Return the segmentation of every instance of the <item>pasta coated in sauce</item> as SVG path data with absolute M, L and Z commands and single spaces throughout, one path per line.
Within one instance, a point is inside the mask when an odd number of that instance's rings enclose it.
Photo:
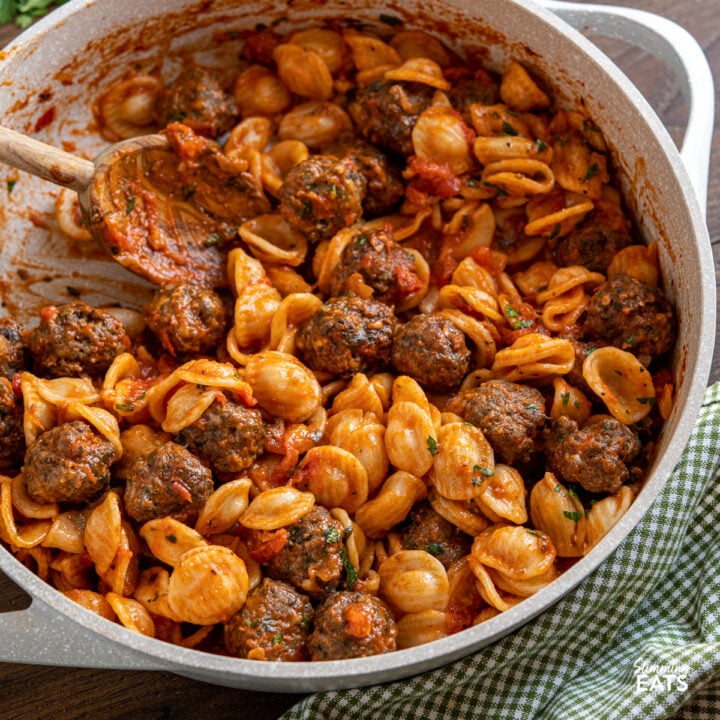
M 554 107 L 551 94 L 522 63 L 511 62 L 497 73 L 462 59 L 431 35 L 413 29 L 377 32 L 330 24 L 280 35 L 269 29 L 246 34 L 242 61 L 222 79 L 194 63 L 170 79 L 135 71 L 98 97 L 94 108 L 103 136 L 114 139 L 184 122 L 180 143 L 204 134 L 253 179 L 262 201 L 225 247 L 227 287 L 162 286 L 142 318 L 85 307 L 43 308 L 39 328 L 19 333 L 9 320 L 0 325 L 0 437 L 15 453 L 1 455 L 0 537 L 22 561 L 77 603 L 134 631 L 188 647 L 258 660 L 293 661 L 359 657 L 410 647 L 452 634 L 501 613 L 549 584 L 573 561 L 589 552 L 627 510 L 640 488 L 658 433 L 672 406 L 673 386 L 668 357 L 675 339 L 675 312 L 663 292 L 656 247 L 636 238 L 611 175 L 608 151 L 599 128 L 579 112 Z M 56 206 L 69 242 L 87 240 L 70 198 L 62 194 Z

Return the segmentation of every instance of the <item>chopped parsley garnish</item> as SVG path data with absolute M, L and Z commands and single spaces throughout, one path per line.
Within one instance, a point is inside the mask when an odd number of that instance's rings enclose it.
M 66 290 L 69 295 L 77 297 L 81 294 L 79 290 L 76 287 L 72 286 L 66 286 Z
M 569 402 L 570 398 L 570 393 L 568 392 L 566 393 L 562 393 L 560 397 L 561 397 L 562 404 L 563 406 L 567 406 Z
M 15 180 L 8 180 L 7 183 L 7 187 L 8 193 L 12 192 L 15 186 L 17 181 Z
M 497 197 L 507 197 L 510 195 L 507 191 L 495 184 L 487 181 L 483 181 L 483 186 L 493 188 L 497 193 Z
M 593 178 L 599 172 L 599 168 L 597 164 L 593 162 L 593 164 L 589 166 L 584 178 L 582 182 L 587 182 Z
M 337 543 L 340 539 L 340 531 L 336 527 L 332 526 L 327 528 L 323 533 L 325 541 L 328 544 Z
M 123 412 L 132 412 L 135 407 L 133 403 L 116 403 L 115 406 L 116 409 Z
M 128 215 L 131 213 L 134 208 L 136 200 L 134 196 L 132 196 L 128 199 L 125 210 L 125 214 Z
M 220 241 L 220 237 L 217 233 L 213 233 L 206 238 L 204 242 L 204 247 L 211 247 L 215 245 Z
M 537 403 L 533 402 L 526 404 L 526 408 L 530 410 L 539 410 L 539 407 Z
M 525 329 L 532 326 L 532 321 L 527 319 L 517 319 L 521 317 L 518 311 L 507 304 L 504 311 L 506 316 L 510 321 L 511 327 L 516 330 L 521 329 Z
M 166 540 L 171 543 L 173 544 L 177 543 L 177 537 L 173 534 L 169 534 L 171 535 L 166 535 Z
M 436 455 L 438 451 L 438 444 L 436 439 L 432 436 L 428 436 L 426 441 L 427 443 L 428 450 L 432 456 Z
M 346 576 L 346 587 L 351 590 L 358 580 L 359 579 L 358 572 L 354 565 L 349 560 L 346 549 L 344 547 L 340 552 L 340 557 L 342 561 Z
M 564 517 L 575 522 L 579 521 L 582 517 L 582 513 L 577 511 L 563 511 Z
M 539 152 L 543 152 L 548 146 L 545 142 L 539 139 L 536 139 L 535 143 Z
M 441 545 L 437 543 L 431 543 L 426 547 L 426 551 L 431 555 L 436 556 L 443 554 L 443 549 Z
M 284 637 L 282 632 L 278 632 L 273 636 L 272 641 L 272 645 L 277 645 L 281 643 L 283 641 Z
M 473 471 L 480 472 L 483 476 L 488 477 L 494 475 L 493 469 L 487 466 L 473 465 Z
M 527 529 L 527 532 L 540 540 L 540 544 L 541 552 L 545 552 L 547 549 L 547 540 L 545 536 L 541 533 L 535 530 Z
M 637 397 L 636 400 L 641 404 L 654 405 L 657 399 L 653 396 L 649 396 L 647 397 Z
M 504 134 L 512 136 L 517 136 L 518 132 L 512 125 L 505 121 L 502 121 L 502 129 Z

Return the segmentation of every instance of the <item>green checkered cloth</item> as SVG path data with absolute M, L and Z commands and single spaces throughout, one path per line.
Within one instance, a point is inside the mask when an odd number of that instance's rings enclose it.
M 674 473 L 646 515 L 606 562 L 552 608 L 502 640 L 446 667 L 402 681 L 365 688 L 314 694 L 289 710 L 282 719 L 402 720 L 479 719 L 595 720 L 623 718 L 675 718 L 679 720 L 717 720 L 720 716 L 720 505 L 720 383 L 707 389 L 694 431 Z

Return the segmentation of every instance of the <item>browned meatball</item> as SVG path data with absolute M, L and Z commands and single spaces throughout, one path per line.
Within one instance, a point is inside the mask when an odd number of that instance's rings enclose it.
M 608 267 L 614 256 L 619 250 L 633 243 L 633 239 L 624 224 L 614 220 L 612 215 L 599 211 L 590 214 L 584 223 L 567 235 L 558 239 L 553 252 L 553 257 L 556 263 L 561 266 L 581 265 L 595 272 L 606 273 Z
M 422 287 L 422 282 L 417 273 L 414 256 L 394 241 L 392 231 L 388 229 L 360 231 L 346 245 L 330 281 L 330 295 L 341 295 L 353 289 L 353 283 L 357 278 L 374 290 L 373 299 L 391 305 L 398 305 Z
M 215 349 L 224 342 L 227 323 L 227 314 L 225 305 L 221 297 L 213 290 L 191 283 L 181 283 L 157 291 L 150 302 L 144 309 L 145 320 L 151 331 L 157 336 L 165 350 L 173 356 L 181 356 L 187 354 L 205 354 Z
M 232 128 L 237 114 L 237 109 L 232 98 L 224 90 L 216 73 L 194 65 L 185 69 L 167 89 L 162 104 L 160 115 L 161 124 L 166 125 L 172 122 L 181 122 L 189 126 L 197 133 L 206 137 L 215 138 Z
M 315 627 L 308 640 L 307 645 L 312 661 L 334 660 L 358 657 L 366 657 L 390 652 L 396 649 L 397 628 L 392 612 L 383 601 L 376 597 L 365 593 L 349 591 L 344 591 L 330 594 L 317 608 L 315 614 Z
M 619 348 L 640 356 L 656 357 L 671 349 L 675 339 L 675 317 L 672 305 L 660 288 L 651 286 L 625 274 L 619 274 L 612 277 L 597 289 L 588 304 L 583 325 L 586 336 L 606 341 Z
M 296 336 L 296 343 L 304 361 L 313 370 L 330 372 L 342 376 L 360 372 L 372 372 L 388 365 L 391 359 L 392 343 L 396 320 L 391 308 L 383 303 L 350 295 L 330 299 L 299 327 Z
M 41 312 L 40 323 L 29 335 L 28 342 L 36 372 L 52 377 L 76 376 L 87 375 L 97 378 L 109 368 L 116 356 L 130 349 L 131 342 L 121 322 L 109 313 L 80 302 L 75 302 L 66 305 L 45 307 Z
M 331 155 L 318 155 L 310 157 L 294 166 L 287 174 L 279 190 L 279 212 L 290 226 L 313 242 L 331 238 L 335 233 L 356 221 L 362 214 L 362 203 L 366 189 L 366 180 L 351 157 L 338 158 Z
M 627 232 L 612 230 L 606 230 L 601 227 L 584 225 L 565 236 L 560 238 L 553 254 L 554 259 L 559 266 L 582 265 L 595 272 L 605 273 L 609 265 L 617 251 L 631 244 L 632 240 Z
M 459 79 L 453 83 L 451 88 L 448 92 L 448 98 L 453 108 L 469 119 L 470 107 L 475 104 L 486 105 L 492 105 L 498 102 L 499 94 L 499 87 L 486 72 L 480 71 L 474 75 Z
M 633 430 L 612 417 L 602 416 L 590 421 L 580 429 L 575 421 L 565 416 L 554 418 L 545 432 L 545 446 L 548 467 L 565 482 L 578 484 L 588 491 L 595 493 L 607 492 L 614 493 L 625 483 L 632 480 L 633 476 L 627 465 L 640 453 L 641 444 Z
M 436 513 L 429 502 L 424 501 L 414 505 L 406 519 L 395 529 L 400 533 L 402 548 L 409 550 L 424 550 L 438 559 L 446 569 L 455 561 L 470 553 L 472 542 L 472 538 Z
M 185 446 L 214 470 L 220 473 L 236 473 L 250 467 L 257 456 L 261 454 L 264 448 L 265 429 L 260 411 L 252 408 L 248 408 L 223 394 L 219 399 L 212 403 L 197 421 L 181 430 L 175 439 L 178 444 Z
M 131 518 L 139 522 L 145 522 L 152 519 L 168 516 L 184 521 L 194 518 L 205 503 L 213 490 L 213 482 L 211 470 L 185 448 L 172 442 L 167 442 L 154 449 L 150 454 L 135 461 L 128 472 L 124 501 L 126 509 Z
M 512 465 L 530 461 L 537 448 L 540 433 L 546 422 L 544 397 L 538 390 L 532 387 L 503 380 L 495 379 L 483 383 L 477 387 L 461 392 L 447 404 L 446 410 L 461 416 L 466 421 L 480 428 L 487 438 L 500 461 Z
M 404 186 L 399 168 L 390 163 L 386 155 L 376 147 L 357 138 L 351 137 L 345 137 L 327 147 L 327 153 L 341 157 L 349 156 L 367 181 L 366 193 L 362 203 L 363 213 L 366 218 L 378 217 L 392 212 L 404 197 Z
M 110 482 L 110 466 L 117 458 L 117 452 L 114 446 L 85 422 L 75 421 L 54 427 L 41 435 L 28 449 L 22 471 L 29 496 L 36 501 L 43 503 L 53 502 L 78 504 L 87 502 L 106 490 Z
M 312 597 L 321 597 L 340 586 L 344 567 L 342 558 L 343 544 L 343 527 L 325 507 L 316 505 L 297 522 L 273 534 L 269 542 L 272 550 L 266 552 L 267 534 L 261 531 L 252 531 L 248 540 L 248 550 L 255 559 L 263 564 L 270 577 L 288 582 Z
M 406 157 L 414 153 L 411 136 L 412 130 L 420 114 L 431 105 L 436 89 L 422 83 L 397 81 L 375 81 L 366 85 L 355 88 L 349 92 L 347 106 L 350 115 L 362 137 L 384 150 Z
M 287 662 L 308 660 L 306 641 L 311 629 L 314 610 L 307 596 L 300 593 L 289 584 L 269 578 L 264 578 L 261 584 L 250 592 L 243 608 L 224 625 L 224 647 L 233 656 L 248 659 Z
M 393 343 L 392 362 L 398 372 L 411 376 L 421 384 L 432 389 L 450 389 L 458 386 L 468 371 L 470 360 L 470 352 L 466 344 L 464 334 L 450 321 L 439 314 L 418 314 L 397 329 Z
M 11 381 L 5 377 L 0 376 L 0 471 L 20 467 L 25 450 L 25 439 L 23 425 L 24 410 L 22 400 L 14 391 Z
M 19 324 L 10 317 L 0 318 L 0 377 L 4 377 L 12 380 L 14 374 L 24 369 L 24 346 L 22 338 L 22 330 Z

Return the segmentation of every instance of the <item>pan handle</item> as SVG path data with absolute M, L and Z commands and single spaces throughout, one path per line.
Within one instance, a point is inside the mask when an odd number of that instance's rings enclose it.
M 37 599 L 33 599 L 32 603 L 27 609 L 0 613 L 0 630 L 3 640 L 0 644 L 0 662 L 57 666 L 133 670 L 168 670 L 161 661 L 136 651 L 97 632 L 93 633 Z
M 628 42 L 659 58 L 677 77 L 688 106 L 688 118 L 680 153 L 681 158 L 688 172 L 702 210 L 706 210 L 709 166 L 714 120 L 714 84 L 711 70 L 702 48 L 691 34 L 678 24 L 666 18 L 650 12 L 630 8 L 549 0 L 535 0 L 541 5 L 554 13 L 577 29 Z

